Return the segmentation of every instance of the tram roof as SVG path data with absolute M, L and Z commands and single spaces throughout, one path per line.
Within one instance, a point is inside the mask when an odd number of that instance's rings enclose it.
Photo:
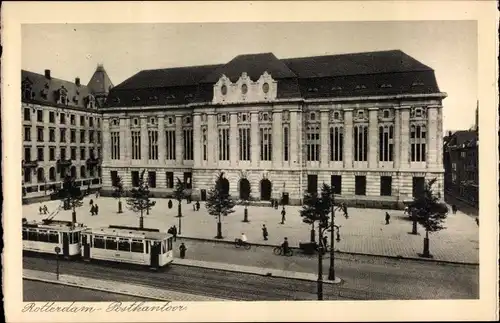
M 38 221 L 33 221 L 23 222 L 23 228 L 31 228 L 51 230 L 64 231 L 82 231 L 88 228 L 83 225 L 83 224 L 76 223 L 75 226 L 70 226 L 71 222 L 62 222 L 64 221 L 56 222 L 52 222 L 46 223 Z
M 138 230 L 110 228 L 105 227 L 103 228 L 93 228 L 85 230 L 85 233 L 90 233 L 94 235 L 113 236 L 119 237 L 123 237 L 139 239 L 162 240 L 172 236 L 172 235 L 165 232 L 155 232 Z

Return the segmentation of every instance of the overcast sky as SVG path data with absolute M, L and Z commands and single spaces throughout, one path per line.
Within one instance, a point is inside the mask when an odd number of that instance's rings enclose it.
M 473 123 L 477 99 L 477 26 L 475 21 L 428 21 L 422 22 L 355 22 L 309 23 L 242 23 L 180 24 L 65 24 L 22 25 L 22 69 L 43 74 L 45 69 L 50 69 L 53 77 L 70 80 L 78 76 L 85 85 L 89 81 L 98 63 L 102 63 L 113 83 L 117 85 L 140 70 L 192 65 L 226 63 L 236 55 L 249 53 L 272 52 L 279 58 L 397 49 L 401 50 L 435 70 L 440 90 L 449 94 L 444 101 L 444 130 L 468 129 Z

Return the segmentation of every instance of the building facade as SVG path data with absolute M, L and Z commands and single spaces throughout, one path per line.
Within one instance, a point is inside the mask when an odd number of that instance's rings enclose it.
M 23 143 L 22 179 L 23 200 L 33 200 L 49 198 L 54 189 L 59 188 L 65 174 L 69 174 L 76 179 L 78 184 L 83 187 L 99 188 L 101 186 L 102 120 L 100 109 L 104 105 L 107 94 L 112 85 L 103 66 L 98 66 L 87 86 L 82 84 L 78 78 L 73 82 L 53 78 L 49 69 L 43 75 L 23 70 L 21 87 L 22 103 Z
M 139 172 L 145 169 L 151 190 L 155 196 L 166 196 L 172 192 L 176 177 L 185 182 L 195 198 L 204 199 L 219 172 L 224 171 L 227 188 L 232 196 L 244 197 L 250 193 L 254 200 L 283 199 L 290 204 L 300 203 L 305 191 L 318 191 L 323 183 L 333 184 L 338 198 L 357 205 L 390 207 L 423 191 L 425 180 L 438 178 L 437 190 L 443 194 L 443 162 L 442 100 L 447 96 L 439 90 L 433 70 L 402 52 L 390 51 L 287 59 L 278 59 L 272 53 L 240 55 L 226 64 L 141 71 L 112 89 L 103 112 L 103 190 L 111 190 L 116 177 L 121 176 L 126 187 L 137 185 Z

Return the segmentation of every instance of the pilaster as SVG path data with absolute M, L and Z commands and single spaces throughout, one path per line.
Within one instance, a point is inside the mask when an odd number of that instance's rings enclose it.
M 216 124 L 216 115 L 212 113 L 208 115 L 208 120 L 207 131 L 208 135 L 207 152 L 207 162 L 209 166 L 214 166 L 217 162 L 217 153 L 219 148 L 218 145 L 218 134 Z
M 352 168 L 353 162 L 353 151 L 354 147 L 353 142 L 353 109 L 344 109 L 344 127 L 345 131 L 344 140 L 345 141 L 344 146 L 344 150 L 343 154 L 344 160 L 344 168 Z
M 201 133 L 201 117 L 199 113 L 194 113 L 193 120 L 193 145 L 194 145 L 193 149 L 194 157 L 193 155 L 194 161 L 194 167 L 200 167 L 201 165 L 202 154 L 201 149 L 201 142 L 202 138 Z
M 146 164 L 147 164 L 149 159 L 148 152 L 149 145 L 148 144 L 148 136 L 147 121 L 147 117 L 145 116 L 141 116 L 140 120 L 141 134 L 141 163 Z
M 329 119 L 328 121 L 329 115 L 329 111 L 327 110 L 321 110 L 320 113 L 320 141 L 321 139 L 320 146 L 320 163 L 321 167 L 327 167 L 329 163 L 328 148 L 328 142 L 329 140 L 328 131 Z
M 108 164 L 111 160 L 111 152 L 112 150 L 110 137 L 110 133 L 109 118 L 103 118 L 102 123 L 102 134 L 103 146 L 102 153 L 103 163 Z M 78 133 L 80 132 L 79 130 Z
M 131 125 L 131 119 L 128 117 L 123 119 L 124 123 L 124 127 L 123 127 L 125 135 L 123 139 L 124 143 L 125 149 L 124 159 L 126 160 L 128 164 L 131 164 L 132 158 L 132 146 Z
M 161 114 L 158 118 L 158 157 L 160 164 L 160 165 L 164 163 L 166 156 L 166 144 L 165 123 L 165 117 Z
M 182 165 L 183 161 L 183 154 L 184 144 L 183 140 L 182 121 L 182 116 L 180 115 L 176 115 L 175 117 L 176 145 L 176 164 L 178 165 Z
M 394 166 L 396 170 L 399 170 L 401 166 L 401 117 L 401 113 L 399 108 L 395 108 L 395 123 L 394 130 L 395 128 L 394 145 Z
M 289 128 L 290 136 L 290 143 L 289 145 L 290 149 L 290 164 L 293 168 L 294 167 L 299 165 L 299 161 L 298 140 L 298 112 L 294 110 L 293 109 L 290 113 L 290 130 Z
M 251 163 L 252 167 L 258 167 L 259 165 L 259 161 L 260 153 L 259 155 L 260 148 L 259 133 L 259 129 L 258 112 L 252 110 L 251 115 L 251 144 L 252 142 L 251 151 Z
M 427 168 L 435 169 L 437 165 L 438 149 L 437 145 L 438 139 L 438 109 L 434 106 L 429 106 L 427 109 L 427 127 L 428 131 L 427 138 Z
M 405 169 L 409 168 L 409 150 L 410 146 L 409 141 L 409 135 L 410 127 L 409 129 L 410 110 L 410 106 L 402 106 L 400 112 L 401 122 L 400 127 L 401 125 L 400 139 L 401 137 L 400 154 L 400 167 Z
M 231 166 L 236 167 L 238 163 L 238 136 L 237 117 L 237 113 L 235 112 L 231 112 L 230 115 L 230 125 L 229 132 L 230 130 L 229 146 L 230 162 Z
M 273 134 L 272 143 L 272 158 L 273 168 L 277 169 L 282 167 L 283 153 L 283 140 L 282 117 L 282 111 L 277 111 L 273 113 L 272 130 L 272 136 Z
M 378 163 L 377 159 L 378 155 L 379 140 L 378 131 L 378 108 L 373 108 L 369 110 L 369 127 L 368 132 L 369 130 L 368 136 L 369 134 L 368 143 L 368 159 L 369 163 L 368 164 L 370 169 L 374 169 L 378 168 Z

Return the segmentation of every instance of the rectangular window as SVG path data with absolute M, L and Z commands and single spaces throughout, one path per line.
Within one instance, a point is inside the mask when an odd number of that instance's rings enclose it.
M 80 126 L 83 127 L 85 126 L 85 117 L 84 116 L 80 116 Z
M 99 131 L 96 132 L 97 137 L 96 139 L 97 143 L 101 143 L 101 132 Z
M 25 161 L 29 161 L 33 160 L 31 158 L 31 147 L 24 147 L 24 159 Z
M 94 143 L 95 138 L 94 137 L 94 132 L 93 130 L 89 130 L 89 143 Z
M 80 143 L 85 143 L 85 137 L 86 131 L 84 130 L 80 130 Z
M 366 176 L 355 176 L 355 195 L 366 195 Z
M 114 188 L 117 184 L 118 182 L 118 172 L 116 171 L 110 171 L 110 176 L 112 185 Z
M 148 159 L 151 160 L 158 160 L 158 131 L 154 130 L 148 130 Z
M 28 108 L 24 108 L 24 121 L 31 121 L 31 116 L 30 109 Z
M 65 113 L 61 113 L 60 116 L 60 124 L 65 124 L 66 122 Z
M 50 161 L 54 161 L 55 159 L 55 149 L 57 148 L 53 147 L 49 147 L 49 159 Z
M 190 172 L 184 172 L 184 183 L 186 187 L 186 189 L 191 189 L 192 187 L 192 173 Z
M 166 184 L 167 188 L 173 188 L 174 186 L 174 173 L 172 172 L 166 172 Z
M 109 238 L 109 237 L 105 239 L 106 245 L 106 249 L 109 250 L 117 250 L 117 243 L 115 238 Z
M 289 161 L 289 149 L 290 145 L 289 138 L 289 130 L 288 126 L 284 126 L 283 131 L 283 157 L 284 161 Z
M 56 141 L 55 134 L 55 128 L 49 128 L 49 142 L 54 142 Z
M 251 145 L 250 128 L 246 127 L 242 127 L 238 129 L 239 133 L 238 140 L 239 138 L 239 160 L 245 161 L 249 161 L 250 159 L 250 149 Z
M 60 129 L 60 142 L 66 142 L 66 129 Z
M 24 129 L 24 141 L 31 141 L 31 127 L 27 126 L 25 126 Z
M 70 151 L 71 160 L 75 161 L 77 159 L 76 154 L 76 147 L 72 147 L 71 146 Z
M 380 187 L 381 196 L 391 196 L 392 194 L 392 177 L 390 176 L 381 176 Z
M 167 130 L 166 133 L 166 159 L 169 160 L 175 160 L 176 158 L 176 135 L 175 130 Z
M 229 160 L 230 156 L 230 151 L 229 132 L 229 128 L 219 128 L 219 160 Z
M 307 161 L 319 161 L 320 159 L 320 127 L 315 125 L 314 125 L 307 127 L 306 134 L 306 139 L 307 157 Z
M 66 158 L 66 148 L 62 147 L 60 149 L 60 158 L 61 160 L 65 160 Z
M 120 238 L 118 242 L 118 250 L 121 251 L 130 252 L 131 250 L 131 245 L 128 239 L 126 239 Z
M 368 145 L 368 125 L 358 125 L 354 127 L 354 161 L 367 161 Z
M 44 140 L 44 128 L 42 127 L 37 127 L 37 141 L 39 142 L 43 142 Z
M 393 139 L 394 134 L 393 125 L 385 125 L 379 127 L 379 161 L 385 162 L 389 162 L 393 161 L 393 143 L 394 137 Z
M 413 177 L 412 182 L 412 193 L 414 198 L 418 198 L 422 196 L 425 190 L 425 178 L 423 177 Z
M 330 161 L 342 161 L 343 159 L 343 127 L 341 126 L 332 126 L 331 128 L 330 126 L 329 139 L 329 149 Z
M 208 155 L 207 157 L 208 149 L 208 139 L 207 130 L 208 129 L 204 128 L 202 130 L 202 141 L 203 159 L 204 161 L 208 160 Z
M 260 128 L 260 160 L 265 161 L 271 161 L 272 159 L 272 128 L 268 126 L 264 126 Z
M 116 160 L 120 159 L 120 133 L 118 132 L 111 132 L 111 159 Z
M 70 117 L 70 124 L 72 125 L 76 125 L 76 116 L 73 114 L 71 114 Z
M 80 158 L 81 160 L 85 160 L 86 158 L 86 149 L 84 148 L 80 148 Z
M 72 143 L 76 143 L 76 131 L 75 129 L 71 129 L 70 132 L 70 142 Z
M 43 111 L 41 110 L 37 110 L 37 122 L 43 122 Z
M 142 253 L 144 252 L 144 245 L 142 241 L 138 240 L 132 240 L 131 248 L 131 252 Z
M 149 171 L 148 174 L 148 183 L 149 187 L 154 188 L 156 188 L 156 172 L 154 171 Z
M 132 158 L 133 160 L 137 160 L 141 159 L 141 135 L 140 131 L 131 131 L 132 149 Z
M 341 195 L 342 189 L 342 176 L 340 175 L 331 175 L 331 184 L 334 194 Z
M 193 129 L 184 129 L 183 132 L 184 149 L 183 150 L 183 159 L 186 160 L 193 160 Z
M 49 113 L 49 122 L 51 123 L 55 123 L 55 113 L 51 111 Z
M 411 162 L 426 162 L 426 129 L 424 125 L 412 124 L 410 130 L 410 134 L 411 156 Z
M 93 127 L 94 126 L 94 122 L 93 117 L 89 117 L 89 127 Z
M 42 147 L 38 147 L 37 150 L 37 160 L 41 162 L 45 161 L 44 160 L 44 148 Z
M 308 175 L 307 180 L 307 191 L 309 194 L 316 193 L 317 193 L 318 189 L 318 176 L 316 175 Z
M 131 171 L 131 178 L 132 186 L 134 187 L 138 187 L 139 185 L 139 171 Z

